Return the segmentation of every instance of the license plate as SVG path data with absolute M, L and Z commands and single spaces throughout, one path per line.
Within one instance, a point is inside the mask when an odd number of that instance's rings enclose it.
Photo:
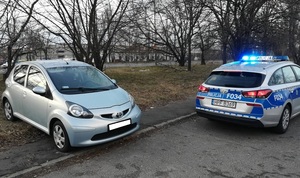
M 236 108 L 236 102 L 230 101 L 219 100 L 213 99 L 212 101 L 212 105 L 224 107 L 231 108 Z
M 120 128 L 131 124 L 131 120 L 129 119 L 127 120 L 121 121 L 116 123 L 110 124 L 108 126 L 109 130 L 112 130 Z

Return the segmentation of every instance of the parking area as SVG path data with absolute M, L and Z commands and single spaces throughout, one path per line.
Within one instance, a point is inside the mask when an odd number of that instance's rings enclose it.
M 292 120 L 292 124 L 287 133 L 280 135 L 276 134 L 267 129 L 261 129 L 246 127 L 207 120 L 197 116 L 193 116 L 173 125 L 165 127 L 136 140 L 132 140 L 104 150 L 98 150 L 98 153 L 83 154 L 75 159 L 71 159 L 67 162 L 46 169 L 40 170 L 28 176 L 59 177 L 64 177 L 68 176 L 77 177 L 161 177 L 300 177 L 300 170 L 298 169 L 300 152 L 299 148 L 300 144 L 299 140 L 300 136 L 299 128 L 300 122 L 299 118 Z

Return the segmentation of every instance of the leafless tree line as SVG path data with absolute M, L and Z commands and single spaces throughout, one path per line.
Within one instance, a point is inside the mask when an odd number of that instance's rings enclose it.
M 208 52 L 214 50 L 220 52 L 223 63 L 233 59 L 238 59 L 245 54 L 276 55 L 289 55 L 296 63 L 300 63 L 300 6 L 297 1 L 289 0 L 112 0 L 0 0 L 0 52 L 8 62 L 8 69 L 6 76 L 10 71 L 18 57 L 22 55 L 29 55 L 28 59 L 38 51 L 43 51 L 45 58 L 50 44 L 62 42 L 69 47 L 77 60 L 84 61 L 94 65 L 102 71 L 105 61 L 113 54 L 122 51 L 123 53 L 134 51 L 148 60 L 157 60 L 159 54 L 174 58 L 181 67 L 187 65 L 190 71 L 194 51 L 199 51 L 202 65 L 209 59 Z

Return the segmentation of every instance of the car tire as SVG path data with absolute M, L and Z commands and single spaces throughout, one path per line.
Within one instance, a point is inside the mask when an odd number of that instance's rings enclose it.
M 280 120 L 278 124 L 275 128 L 275 132 L 281 134 L 285 133 L 288 129 L 290 121 L 291 113 L 291 111 L 290 106 L 285 106 L 285 108 L 284 108 L 282 113 L 281 116 Z
M 17 120 L 15 116 L 14 118 L 13 111 L 13 109 L 10 103 L 6 98 L 3 104 L 4 112 L 6 120 L 10 121 L 14 121 Z
M 71 148 L 68 135 L 66 130 L 62 122 L 60 121 L 56 121 L 53 126 L 52 129 L 52 135 L 54 143 L 57 149 L 62 152 L 66 152 L 70 150 Z

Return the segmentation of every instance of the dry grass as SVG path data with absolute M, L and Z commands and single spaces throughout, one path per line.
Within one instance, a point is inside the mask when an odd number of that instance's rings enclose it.
M 109 68 L 104 72 L 109 76 L 117 81 L 118 85 L 125 89 L 134 96 L 136 102 L 140 107 L 144 111 L 150 108 L 153 108 L 164 105 L 172 101 L 181 100 L 191 96 L 195 96 L 199 85 L 208 75 L 213 68 L 217 67 L 217 65 L 210 64 L 205 66 L 197 65 L 193 66 L 191 72 L 182 69 L 178 67 L 139 67 Z M 11 146 L 21 145 L 26 143 L 35 141 L 45 135 L 44 133 L 21 121 L 11 122 L 4 120 L 3 110 L 0 113 L 0 151 L 8 148 Z M 2 93 L 4 86 L 3 80 L 0 84 L 0 92 Z
M 210 65 L 202 66 L 198 65 L 193 67 L 191 72 L 179 68 L 161 67 L 154 67 L 122 68 L 111 68 L 106 70 L 105 73 L 112 78 L 116 79 L 119 86 L 123 88 L 133 95 L 135 99 L 137 104 L 144 110 L 148 109 L 151 107 L 155 107 L 167 104 L 171 101 L 181 100 L 186 98 L 190 96 L 195 96 L 198 88 L 199 84 L 205 79 L 212 69 L 216 67 L 215 65 Z

